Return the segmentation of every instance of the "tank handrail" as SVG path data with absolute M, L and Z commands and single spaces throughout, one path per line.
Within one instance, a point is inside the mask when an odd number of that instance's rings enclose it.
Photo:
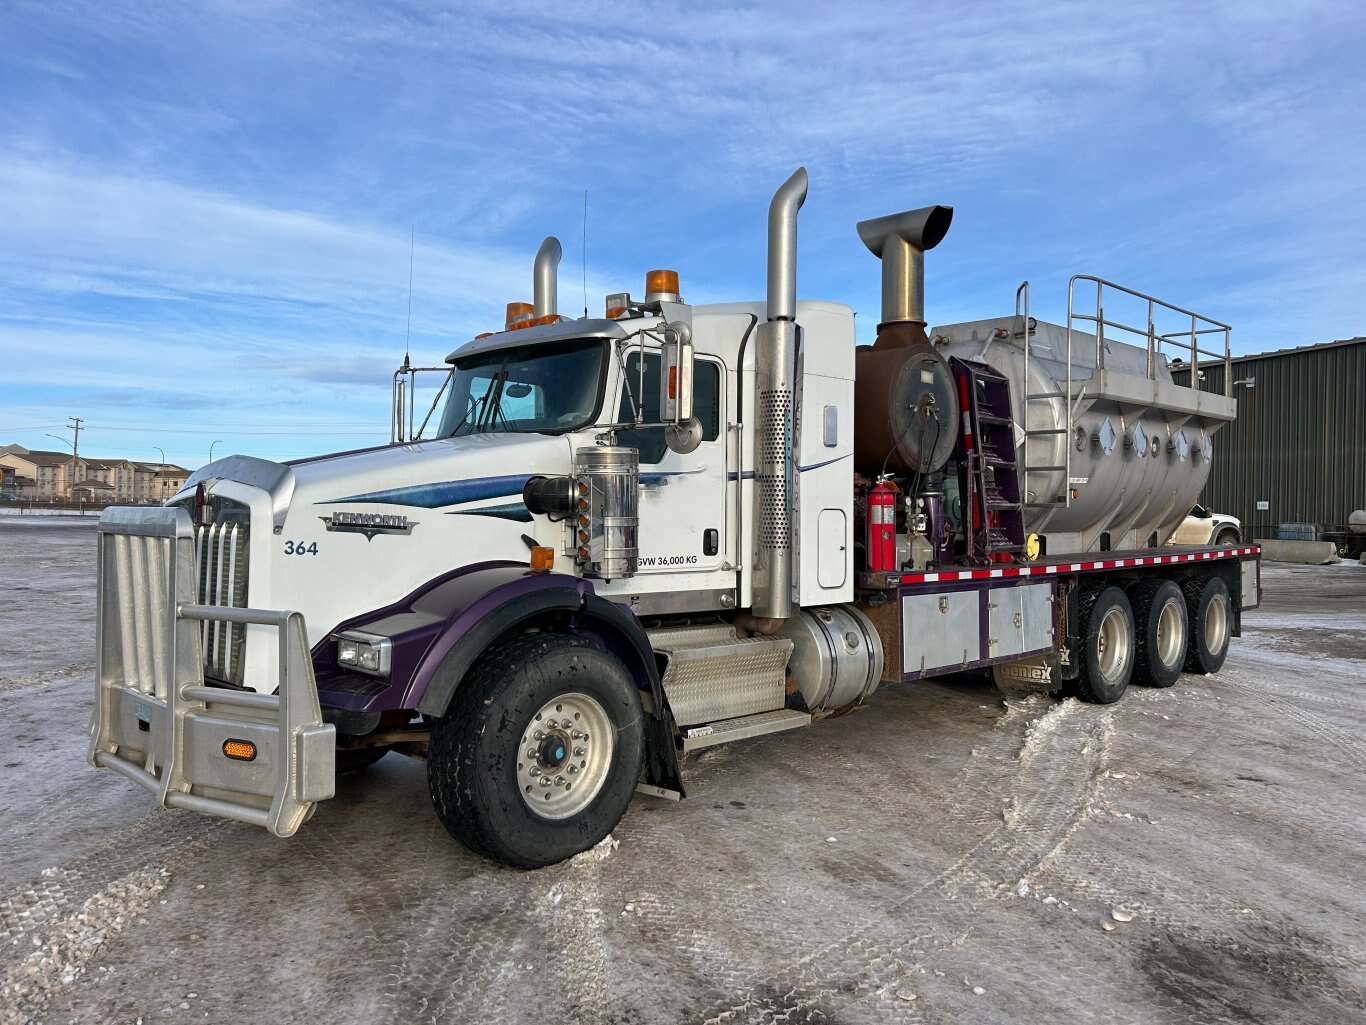
M 1103 371 L 1105 367 L 1105 328 L 1144 337 L 1146 344 L 1146 377 L 1156 380 L 1158 358 L 1166 359 L 1163 345 L 1175 346 L 1189 354 L 1191 375 L 1188 387 L 1199 389 L 1199 365 L 1201 355 L 1222 361 L 1224 366 L 1223 385 L 1225 396 L 1232 395 L 1230 325 L 1134 289 L 1095 276 L 1078 274 L 1069 278 L 1067 336 L 1070 363 L 1074 321 L 1091 324 L 1095 327 L 1096 368 Z M 1147 328 L 1141 328 L 1105 318 L 1105 292 L 1106 288 L 1147 304 Z M 1156 317 L 1159 311 L 1191 318 L 1189 329 L 1159 334 L 1156 329 Z M 1077 282 L 1093 283 L 1096 288 L 1095 313 L 1081 312 L 1075 306 Z M 1223 350 L 1200 347 L 1200 335 L 1223 334 Z
M 1189 316 L 1194 316 L 1206 323 L 1213 325 L 1218 329 L 1232 330 L 1231 326 L 1218 321 L 1212 318 L 1178 306 L 1156 297 L 1127 287 L 1108 280 L 1089 275 L 1078 274 L 1071 277 L 1071 282 L 1080 281 L 1088 281 L 1107 288 L 1112 288 L 1129 295 L 1147 301 L 1152 301 L 1171 311 Z

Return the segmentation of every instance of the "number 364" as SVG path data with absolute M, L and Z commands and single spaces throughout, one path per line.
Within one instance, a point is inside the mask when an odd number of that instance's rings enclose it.
M 302 541 L 286 540 L 284 547 L 284 554 L 289 555 L 318 555 L 318 546 L 316 542 L 306 544 Z

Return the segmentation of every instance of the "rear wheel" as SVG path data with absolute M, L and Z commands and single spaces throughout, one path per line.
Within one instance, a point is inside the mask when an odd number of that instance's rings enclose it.
M 618 658 L 577 638 L 542 632 L 513 640 L 480 659 L 456 694 L 450 709 L 434 726 L 429 752 L 428 783 L 436 813 L 449 833 L 472 850 L 518 868 L 535 868 L 559 862 L 602 841 L 620 821 L 634 793 L 642 761 L 643 739 L 641 704 L 634 680 Z
M 1215 543 L 1221 546 L 1234 546 L 1240 544 L 1240 539 L 1238 531 L 1233 528 L 1225 528 L 1219 532 Z
M 1102 704 L 1116 702 L 1127 689 L 1134 667 L 1135 642 L 1133 612 L 1128 598 L 1120 588 L 1112 585 L 1102 585 L 1082 592 L 1078 608 L 1078 623 L 1081 642 L 1078 653 L 1078 678 L 1072 682 L 1071 692 L 1081 700 Z
M 1187 651 L 1188 617 L 1185 598 L 1180 588 L 1171 580 L 1151 579 L 1136 584 L 1129 592 L 1138 641 L 1132 682 L 1146 686 L 1169 687 L 1175 684 L 1182 670 Z
M 1194 673 L 1208 674 L 1217 672 L 1225 661 L 1230 643 L 1232 618 L 1230 597 L 1226 584 L 1217 576 L 1188 580 L 1183 588 L 1188 610 L 1190 627 L 1184 670 Z

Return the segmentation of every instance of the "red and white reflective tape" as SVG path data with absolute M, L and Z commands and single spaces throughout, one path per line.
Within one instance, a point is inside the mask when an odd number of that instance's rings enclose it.
M 901 576 L 901 583 L 943 582 L 1048 575 L 1194 562 L 1198 561 L 1237 558 L 1260 554 L 1260 548 L 1253 546 L 1227 547 L 1196 552 L 1149 556 L 1138 556 L 1092 561 L 1030 566 L 1004 566 L 1000 568 L 907 573 Z

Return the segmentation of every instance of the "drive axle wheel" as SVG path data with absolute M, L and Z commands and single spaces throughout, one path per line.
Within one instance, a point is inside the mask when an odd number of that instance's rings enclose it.
M 1151 579 L 1136 584 L 1129 592 L 1138 639 L 1133 678 L 1135 684 L 1157 687 L 1169 687 L 1175 684 L 1182 670 L 1187 650 L 1188 620 L 1186 602 L 1180 588 L 1171 580 Z
M 1120 588 L 1111 585 L 1092 588 L 1081 593 L 1078 608 L 1078 622 L 1080 638 L 1078 657 L 1079 675 L 1070 688 L 1072 694 L 1084 701 L 1105 704 L 1117 701 L 1127 689 L 1134 666 L 1134 619 L 1129 600 Z
M 481 657 L 458 690 L 446 714 L 435 724 L 429 749 L 428 786 L 436 812 L 448 832 L 471 850 L 515 867 L 535 868 L 559 862 L 600 842 L 617 825 L 632 798 L 641 767 L 643 747 L 642 710 L 635 682 L 619 658 L 578 638 L 540 632 L 506 642 Z
M 1227 656 L 1231 636 L 1232 622 L 1231 602 L 1227 586 L 1220 577 L 1211 576 L 1187 581 L 1183 589 L 1189 613 L 1190 629 L 1185 664 L 1186 672 L 1209 674 L 1217 672 L 1222 666 Z

